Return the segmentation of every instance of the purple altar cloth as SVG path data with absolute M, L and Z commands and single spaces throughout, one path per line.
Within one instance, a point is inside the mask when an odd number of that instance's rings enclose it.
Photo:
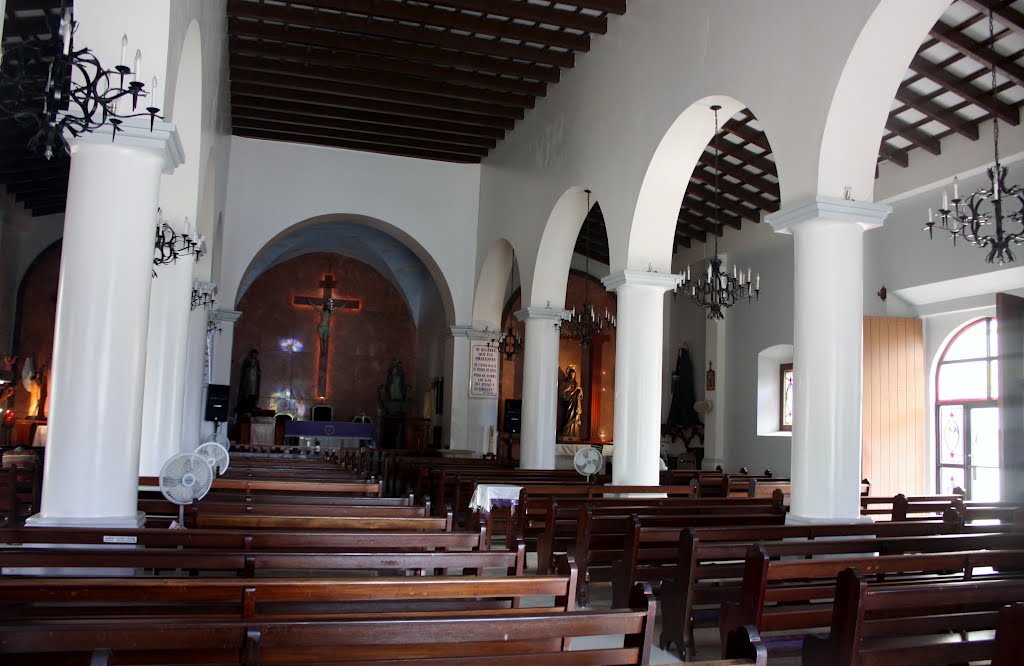
M 333 437 L 351 439 L 375 440 L 374 424 L 349 422 L 303 421 L 292 420 L 286 422 L 284 431 L 285 437 Z

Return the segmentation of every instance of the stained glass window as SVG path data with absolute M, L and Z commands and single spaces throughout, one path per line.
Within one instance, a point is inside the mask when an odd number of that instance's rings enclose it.
M 791 431 L 793 423 L 793 385 L 794 379 L 793 364 L 789 363 L 780 365 L 780 431 Z

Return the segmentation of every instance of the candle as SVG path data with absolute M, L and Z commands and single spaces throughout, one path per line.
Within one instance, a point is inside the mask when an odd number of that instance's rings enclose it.
M 707 269 L 707 273 L 709 281 L 710 280 L 712 276 L 712 266 L 710 262 L 709 263 Z
M 752 272 L 753 271 L 749 268 L 748 268 L 746 280 L 748 284 L 751 282 Z
M 736 279 L 737 275 L 737 269 L 736 265 L 734 265 L 733 270 L 733 278 Z
M 158 84 L 158 79 L 154 76 L 151 83 L 151 89 L 150 94 L 151 102 L 155 102 L 155 96 Z M 151 104 L 152 106 L 156 104 Z
M 64 54 L 70 54 L 70 45 L 73 25 L 71 12 L 71 8 L 66 8 L 62 17 L 60 27 L 60 33 L 63 38 L 63 50 Z
M 933 222 L 933 209 L 929 207 L 928 212 L 928 220 L 930 223 Z
M 760 291 L 759 290 L 760 277 L 758 273 L 756 277 L 755 289 L 756 291 Z
M 954 176 L 953 183 L 953 195 L 954 200 L 959 200 L 958 185 L 958 178 Z
M 690 266 L 689 264 L 688 264 L 686 272 L 686 279 L 689 280 L 691 275 Z
M 121 46 L 120 65 L 123 66 L 126 64 L 128 39 L 126 34 L 124 34 L 121 41 Z
M 947 191 L 943 190 L 942 210 L 949 210 L 948 201 L 948 195 Z
M 135 81 L 141 81 L 141 65 L 142 59 L 141 50 L 137 49 L 134 59 L 133 76 Z

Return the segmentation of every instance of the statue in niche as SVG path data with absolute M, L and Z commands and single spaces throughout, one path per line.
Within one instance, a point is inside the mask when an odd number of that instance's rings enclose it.
M 569 365 L 560 384 L 559 398 L 562 405 L 563 425 L 559 433 L 559 440 L 564 441 L 577 441 L 581 439 L 582 426 L 583 390 L 577 379 L 575 366 Z
M 408 388 L 405 381 L 405 374 L 401 361 L 395 358 L 389 367 L 385 383 L 378 387 L 379 402 L 383 416 L 394 417 L 400 417 L 405 415 L 408 402 Z
M 258 403 L 261 379 L 261 373 L 258 350 L 254 348 L 249 353 L 242 364 L 240 375 L 238 403 L 238 412 L 243 413 L 249 413 L 256 408 Z

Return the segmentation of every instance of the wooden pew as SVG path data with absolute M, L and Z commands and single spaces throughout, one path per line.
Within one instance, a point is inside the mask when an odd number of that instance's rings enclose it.
M 79 575 L 81 569 L 101 569 L 108 568 L 162 571 L 181 569 L 195 575 L 199 572 L 229 572 L 248 578 L 300 571 L 388 571 L 421 575 L 434 570 L 461 570 L 483 575 L 485 569 L 506 569 L 509 576 L 522 576 L 525 562 L 525 548 L 521 541 L 513 551 L 443 551 L 308 552 L 298 550 L 279 552 L 201 549 L 157 548 L 48 548 L 30 547 L 0 548 L 0 570 L 6 571 L 11 568 L 68 569 L 71 575 Z
M 782 524 L 785 518 L 785 512 L 776 507 L 722 506 L 679 508 L 674 507 L 665 511 L 660 508 L 643 509 L 641 514 L 629 509 L 627 515 L 621 515 L 618 509 L 601 510 L 587 504 L 579 509 L 577 536 L 572 552 L 580 572 L 580 597 L 582 605 L 589 602 L 591 582 L 612 582 L 614 566 L 622 559 L 627 534 L 636 520 L 654 527 L 679 531 L 686 528 L 727 525 L 758 525 Z
M 21 504 L 17 492 L 17 470 L 15 466 L 0 468 L 0 524 L 5 526 L 21 523 Z
M 961 495 L 943 495 L 907 496 L 901 493 L 891 497 L 861 497 L 861 516 L 871 516 L 875 520 L 907 521 L 912 519 L 921 520 L 930 520 L 941 516 L 945 510 L 951 507 L 953 500 L 962 499 Z
M 246 495 L 267 492 L 309 493 L 329 493 L 355 495 L 376 496 L 381 494 L 381 482 L 355 481 L 342 482 L 286 480 L 235 479 L 220 477 L 214 480 L 212 490 L 216 491 L 223 490 L 243 491 Z
M 1024 602 L 1016 602 L 1000 610 L 996 631 L 992 659 L 992 666 L 1014 666 L 1024 663 L 1024 635 L 1020 631 L 1024 624 Z
M 943 537 L 971 536 L 971 540 L 958 542 L 961 548 L 1024 548 L 1020 533 L 1008 533 L 1009 527 L 990 527 L 991 533 L 964 527 L 955 521 L 933 522 L 752 526 L 690 528 L 682 531 L 677 542 L 678 556 L 675 568 L 666 567 L 660 570 L 663 582 L 661 595 L 663 614 L 662 629 L 659 644 L 664 650 L 674 643 L 687 658 L 693 657 L 693 629 L 698 626 L 718 626 L 721 603 L 739 600 L 744 562 L 751 544 L 759 541 L 771 554 L 833 555 L 845 552 L 861 552 L 873 548 L 903 548 L 899 552 L 932 552 L 956 546 L 942 541 Z M 908 540 L 887 545 L 879 541 L 886 540 Z M 664 544 L 664 535 L 654 536 Z
M 159 548 L 175 548 L 259 551 L 291 551 L 300 550 L 322 552 L 366 551 L 451 550 L 487 550 L 491 547 L 485 527 L 481 526 L 476 532 L 432 531 L 428 532 L 360 531 L 222 530 L 218 529 L 176 530 L 141 528 L 71 528 L 59 527 L 13 528 L 0 529 L 0 543 L 13 545 L 32 544 L 60 544 L 89 545 L 120 544 Z
M 943 582 L 981 578 L 999 580 L 1013 587 L 1024 573 L 1024 550 L 978 550 L 902 555 L 889 555 L 791 560 L 774 560 L 763 544 L 752 547 L 745 563 L 739 601 L 725 601 L 721 607 L 719 628 L 723 644 L 731 630 L 743 625 L 752 625 L 762 634 L 774 632 L 768 644 L 769 654 L 787 655 L 798 654 L 805 636 L 812 630 L 829 626 L 832 619 L 836 575 L 851 567 L 886 581 L 897 579 L 903 585 L 916 584 L 921 591 Z M 977 570 L 995 567 L 996 573 L 982 573 Z M 829 543 L 821 542 L 814 547 Z
M 1024 580 L 915 584 L 869 584 L 867 576 L 853 569 L 846 569 L 838 575 L 835 592 L 835 608 L 827 637 L 809 636 L 802 647 L 803 663 L 808 666 L 849 666 L 865 664 L 908 666 L 959 663 L 991 659 L 995 649 L 993 633 L 1001 606 L 1024 599 Z M 1014 641 L 1020 646 L 1018 624 Z
M 213 528 L 230 529 L 273 529 L 298 530 L 376 530 L 399 531 L 452 531 L 452 519 L 450 511 L 445 518 L 426 517 L 415 518 L 405 517 L 322 516 L 310 515 L 265 515 L 201 513 L 195 516 L 195 527 L 199 529 Z

